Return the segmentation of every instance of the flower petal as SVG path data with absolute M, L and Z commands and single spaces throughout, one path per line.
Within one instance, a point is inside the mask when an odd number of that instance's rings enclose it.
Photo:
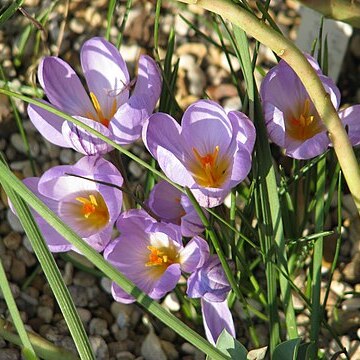
M 220 302 L 209 302 L 204 299 L 201 299 L 201 305 L 203 318 L 203 322 L 206 335 L 208 341 L 215 345 L 218 338 L 222 331 L 225 329 L 235 338 L 235 328 L 232 316 L 227 304 L 227 300 Z
M 182 193 L 177 189 L 166 181 L 161 181 L 153 187 L 150 193 L 148 201 L 148 205 L 153 212 L 163 220 L 179 225 L 181 220 L 181 218 L 184 214 L 184 210 L 180 203 Z
M 115 137 L 115 141 L 121 144 L 129 144 L 135 141 L 141 136 L 141 132 L 144 122 L 152 113 L 160 96 L 162 82 L 159 69 L 155 61 L 148 56 L 144 55 L 140 57 L 138 65 L 138 74 L 136 83 L 133 94 L 127 102 L 121 106 L 115 114 L 110 123 L 110 127 Z
M 179 264 L 171 264 L 166 270 L 159 280 L 154 286 L 153 290 L 149 293 L 149 296 L 154 299 L 159 299 L 161 298 L 167 293 L 175 288 L 179 280 L 181 275 L 181 271 L 180 266 Z
M 219 146 L 219 158 L 222 158 L 226 154 L 232 138 L 232 125 L 223 108 L 213 101 L 207 100 L 200 100 L 189 106 L 184 113 L 182 121 L 182 129 L 181 134 L 187 146 L 189 154 L 194 157 L 193 148 L 195 148 L 202 156 L 213 153 L 216 146 Z
M 88 87 L 90 92 L 94 93 L 106 118 L 113 115 L 112 112 L 114 100 L 116 101 L 116 109 L 128 99 L 129 95 L 129 76 L 126 64 L 116 47 L 104 39 L 99 37 L 94 37 L 83 44 L 80 55 L 81 63 Z
M 222 188 L 224 189 L 216 188 L 204 188 L 196 186 L 195 188 L 195 186 L 191 188 L 191 191 L 201 207 L 210 208 L 220 205 L 224 200 L 226 196 L 227 196 L 231 189 L 230 187 Z
M 181 127 L 179 125 L 171 116 L 163 113 L 155 113 L 145 122 L 143 130 L 143 140 L 150 153 L 157 159 L 161 168 L 168 177 L 173 181 L 183 186 L 191 186 L 194 184 L 194 180 L 183 164 L 182 159 L 184 158 L 183 149 L 183 142 L 180 136 Z
M 67 121 L 64 121 L 62 128 L 62 132 L 64 136 L 75 150 L 83 154 L 88 155 L 102 155 L 112 150 L 114 148 L 96 136 L 91 134 L 81 127 Z M 108 138 L 112 140 L 112 135 L 109 129 L 100 123 L 80 116 L 75 116 L 76 119 L 84 123 Z
M 256 133 L 255 128 L 252 122 L 246 115 L 239 111 L 231 111 L 227 114 L 230 120 L 233 128 L 233 133 L 236 134 L 236 138 L 237 142 L 242 143 L 249 153 L 252 153 L 256 138 Z
M 208 258 L 210 252 L 209 247 L 206 241 L 199 236 L 195 236 L 185 247 L 180 253 L 180 257 L 181 269 L 185 272 L 190 273 L 194 271 L 198 268 L 202 266 Z
M 87 113 L 95 114 L 94 109 L 86 92 L 80 80 L 73 69 L 64 61 L 56 57 L 44 57 L 41 62 L 38 71 L 38 76 L 40 83 L 44 90 L 46 95 L 51 103 L 63 111 L 71 115 L 86 116 Z
M 42 218 L 38 213 L 31 209 L 35 220 L 38 225 L 41 232 L 51 252 L 65 252 L 71 250 L 74 246 L 70 243 Z M 51 199 L 42 195 L 38 190 L 39 178 L 27 178 L 23 180 L 23 181 L 26 186 L 51 210 L 58 216 L 58 202 Z
M 41 108 L 37 106 L 30 104 L 27 108 L 28 115 L 31 121 L 36 128 L 45 139 L 54 144 L 63 147 L 69 148 L 71 146 L 63 135 L 62 132 L 62 126 L 65 120 L 64 119 Z M 41 101 L 49 105 L 50 105 L 47 101 L 39 100 Z
M 348 134 L 350 141 L 354 147 L 360 144 L 360 105 L 356 105 L 354 106 L 348 107 L 348 108 L 339 112 L 339 116 L 344 125 L 348 127 Z
M 155 61 L 150 57 L 146 55 L 141 55 L 138 64 L 138 72 L 137 79 L 133 95 L 138 96 L 147 95 L 148 97 L 146 104 L 146 109 L 149 115 L 152 113 L 160 96 L 162 84 L 161 74 L 159 69 Z
M 311 138 L 305 141 L 296 141 L 291 139 L 287 139 L 287 142 L 285 147 L 287 155 L 297 159 L 309 159 L 317 156 L 325 152 L 330 144 L 330 140 L 326 132 L 324 131 L 317 134 Z

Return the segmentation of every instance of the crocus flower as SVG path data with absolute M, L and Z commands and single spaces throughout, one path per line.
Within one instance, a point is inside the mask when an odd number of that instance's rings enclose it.
M 183 116 L 181 126 L 169 115 L 162 113 L 153 114 L 144 124 L 143 133 L 143 141 L 150 152 L 157 160 L 161 168 L 170 179 L 180 185 L 189 187 L 201 206 L 212 207 L 219 205 L 234 186 L 243 181 L 251 169 L 251 154 L 255 139 L 255 130 L 253 124 L 243 113 L 236 111 L 225 112 L 223 108 L 213 101 L 207 100 L 200 100 L 188 107 Z
M 152 112 L 160 95 L 161 87 L 161 77 L 156 63 L 149 56 L 141 56 L 138 65 L 138 74 L 134 91 L 130 97 L 131 82 L 126 64 L 116 47 L 102 38 L 96 37 L 85 42 L 81 50 L 81 63 L 89 94 L 86 91 L 75 71 L 65 62 L 57 57 L 46 57 L 42 59 L 38 71 L 39 81 L 48 99 L 53 106 L 77 119 L 120 144 L 128 144 L 134 141 L 140 136 L 143 122 Z M 28 112 L 30 119 L 37 129 L 48 141 L 63 147 L 70 147 L 86 155 L 103 154 L 110 151 L 112 147 L 80 127 L 34 105 L 29 105 Z
M 180 226 L 182 235 L 187 237 L 191 237 L 199 234 L 204 231 L 204 226 L 191 202 L 187 196 L 166 181 L 161 181 L 154 186 L 150 193 L 147 204 L 154 214 L 158 216 L 162 221 Z
M 171 224 L 159 223 L 142 210 L 131 210 L 120 215 L 117 225 L 121 235 L 110 243 L 104 251 L 104 257 L 144 292 L 154 299 L 159 299 L 174 288 L 179 280 L 182 271 L 189 273 L 193 272 L 197 267 L 202 266 L 209 253 L 208 243 L 199 237 L 194 237 L 184 248 L 179 227 Z M 113 282 L 112 293 L 115 300 L 124 303 L 130 303 L 136 300 Z
M 235 329 L 232 316 L 227 304 L 227 296 L 231 288 L 229 284 L 219 259 L 216 255 L 208 257 L 203 266 L 197 268 L 195 272 L 188 278 L 187 285 L 187 295 L 191 298 L 200 298 L 205 333 L 208 340 L 215 345 L 218 338 L 222 331 L 225 329 L 235 338 Z
M 121 186 L 123 181 L 122 176 L 112 164 L 99 156 L 82 157 L 75 165 L 65 165 L 53 167 L 45 172 L 40 178 L 34 177 L 24 179 L 24 184 L 58 216 L 82 238 L 97 251 L 101 252 L 111 239 L 113 227 L 120 213 L 122 204 L 122 192 L 114 187 L 94 182 L 86 179 L 91 179 L 114 184 Z M 36 221 L 51 251 L 56 252 L 63 252 L 77 249 L 55 230 L 37 213 L 33 212 Z M 77 175 L 85 178 L 76 177 L 71 175 Z
M 285 149 L 286 155 L 298 159 L 308 159 L 321 154 L 326 151 L 330 143 L 325 126 L 322 120 L 315 109 L 314 105 L 300 79 L 287 63 L 282 60 L 269 71 L 263 80 L 260 89 L 263 106 L 264 115 L 268 133 L 271 140 L 278 145 Z M 317 73 L 335 108 L 338 109 L 340 101 L 340 93 L 332 79 L 322 74 L 321 70 L 315 59 L 307 55 L 308 60 Z

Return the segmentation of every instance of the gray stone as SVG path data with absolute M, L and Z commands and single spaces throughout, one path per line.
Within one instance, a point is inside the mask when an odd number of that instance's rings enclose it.
M 96 359 L 99 360 L 108 360 L 109 358 L 109 353 L 108 348 L 103 338 L 99 336 L 90 336 L 89 339 Z
M 104 319 L 98 318 L 92 318 L 89 324 L 89 331 L 91 335 L 95 335 L 106 336 L 109 334 L 109 331 L 107 327 L 107 323 Z
M 144 342 L 142 343 L 141 350 L 141 354 L 145 359 L 146 360 L 166 360 L 167 358 L 161 346 L 161 344 L 160 340 L 155 334 L 153 331 L 150 331 L 148 335 L 145 338 Z
M 7 220 L 12 230 L 13 230 L 16 232 L 23 233 L 24 231 L 22 226 L 17 216 L 9 209 L 7 211 Z
M 43 320 L 44 320 L 45 323 L 50 323 L 53 317 L 54 313 L 53 314 L 53 309 L 49 307 L 45 306 L 39 306 L 37 309 L 37 316 Z

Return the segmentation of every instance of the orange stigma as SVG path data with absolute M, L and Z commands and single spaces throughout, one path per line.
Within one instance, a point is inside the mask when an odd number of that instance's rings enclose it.
M 206 187 L 220 187 L 225 182 L 227 175 L 227 170 L 229 163 L 227 159 L 223 159 L 219 160 L 218 155 L 219 155 L 220 147 L 216 145 L 212 153 L 207 153 L 203 157 L 195 147 L 192 149 L 195 156 L 195 161 L 191 164 L 190 169 L 196 182 L 200 185 Z
M 310 107 L 311 103 L 309 99 L 306 99 L 298 117 L 290 116 L 286 124 L 286 131 L 290 137 L 296 140 L 306 140 L 312 137 L 323 130 L 323 125 L 311 111 Z
M 96 96 L 93 92 L 90 92 L 90 97 L 95 110 L 98 118 L 99 119 L 94 119 L 94 116 L 93 116 L 88 113 L 87 116 L 96 121 L 97 120 L 102 124 L 107 127 L 108 127 L 111 119 L 114 115 L 117 109 L 117 103 L 116 98 L 113 99 L 112 108 L 111 106 L 110 114 L 106 117 L 103 112 L 99 102 Z
M 151 246 L 147 246 L 147 248 L 150 252 L 148 259 L 149 261 L 144 265 L 148 267 L 150 266 L 153 267 L 159 266 L 165 269 L 172 264 L 178 262 L 178 255 L 173 247 L 169 247 L 169 248 L 166 247 L 158 248 L 155 246 L 149 245 Z

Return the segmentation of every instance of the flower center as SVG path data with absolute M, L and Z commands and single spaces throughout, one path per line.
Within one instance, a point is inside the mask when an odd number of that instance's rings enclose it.
M 150 252 L 148 259 L 149 261 L 144 265 L 146 266 L 157 267 L 159 266 L 165 269 L 162 270 L 166 270 L 167 267 L 174 263 L 175 263 L 179 262 L 178 257 L 178 255 L 175 248 L 173 247 L 164 247 L 158 248 L 155 246 L 150 246 L 147 246 L 147 248 Z
M 221 186 L 226 180 L 227 176 L 227 170 L 229 166 L 229 161 L 226 159 L 218 159 L 219 150 L 220 150 L 219 146 L 215 146 L 213 153 L 207 153 L 203 157 L 195 147 L 192 149 L 195 156 L 195 161 L 191 164 L 190 169 L 193 175 L 194 179 L 200 186 L 209 187 L 213 187 L 217 188 Z
M 82 204 L 78 208 L 80 217 L 81 217 L 91 224 L 94 227 L 100 229 L 108 223 L 109 219 L 109 213 L 107 207 L 103 198 L 99 193 L 95 194 L 89 194 L 88 197 L 76 197 L 75 200 Z
M 311 113 L 310 109 L 311 103 L 309 99 L 306 99 L 303 106 L 302 110 L 300 111 L 300 115 L 297 117 L 290 116 L 286 124 L 286 131 L 290 137 L 296 140 L 306 140 L 312 137 L 323 130 L 323 124 L 319 121 L 317 117 Z
M 108 127 L 111 119 L 114 115 L 117 109 L 117 102 L 115 97 L 114 97 L 112 105 L 110 112 L 107 117 L 104 113 L 96 96 L 93 92 L 90 92 L 90 97 L 95 110 L 97 115 L 97 120 L 92 114 L 88 113 L 85 115 L 95 121 L 98 121 L 105 126 Z

